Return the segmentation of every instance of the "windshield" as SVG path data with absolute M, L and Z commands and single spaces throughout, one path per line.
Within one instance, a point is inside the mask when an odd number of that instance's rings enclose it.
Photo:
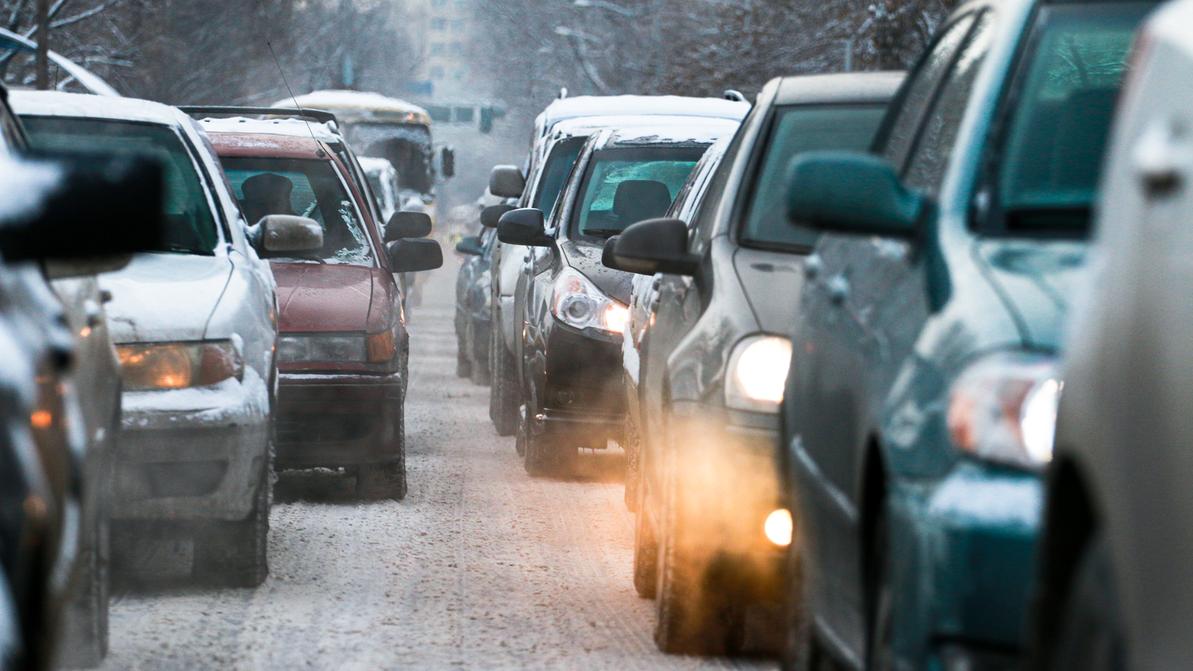
M 564 187 L 578 157 L 587 139 L 583 137 L 563 139 L 555 145 L 543 168 L 538 188 L 531 206 L 549 215 L 553 209 Z
M 885 107 L 881 105 L 833 106 L 797 106 L 781 108 L 776 112 L 764 157 L 758 167 L 745 212 L 741 236 L 744 241 L 763 246 L 791 249 L 808 249 L 815 242 L 816 234 L 808 228 L 791 225 L 786 215 L 787 170 L 795 156 L 803 152 L 821 150 L 845 150 L 864 151 L 869 147 L 885 113 Z
M 161 251 L 192 254 L 212 254 L 219 238 L 206 187 L 183 140 L 173 128 L 156 124 L 60 117 L 30 117 L 23 117 L 31 146 L 36 149 L 59 152 L 94 152 L 135 154 L 155 158 L 162 164 L 165 174 L 165 218 L 167 226 Z
M 1102 157 L 1135 29 L 1153 5 L 1134 3 L 1048 7 L 1042 10 L 1024 70 L 1017 75 L 1014 110 L 1011 116 L 999 178 L 999 198 L 1006 221 L 991 223 L 995 226 L 1004 225 L 1009 232 L 1056 232 L 1083 233 L 1087 230 L 1101 172 Z
M 607 149 L 595 153 L 587 169 L 572 218 L 572 231 L 584 237 L 606 238 L 619 233 L 633 223 L 665 215 L 708 146 L 663 146 Z
M 371 247 L 357 209 L 330 161 L 303 159 L 225 158 L 221 161 L 249 222 L 257 223 L 265 215 L 278 214 L 308 217 L 320 223 L 324 232 L 324 248 L 309 256 L 327 263 L 371 266 L 373 257 Z

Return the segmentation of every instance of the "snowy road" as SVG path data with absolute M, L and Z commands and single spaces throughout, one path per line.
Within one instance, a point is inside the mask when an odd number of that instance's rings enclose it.
M 455 341 L 451 318 L 455 263 L 435 274 L 413 319 L 412 380 L 407 408 L 410 495 L 401 503 L 358 503 L 351 500 L 351 481 L 333 473 L 283 477 L 272 514 L 270 548 L 271 577 L 257 590 L 217 590 L 161 585 L 115 593 L 112 615 L 112 650 L 105 669 L 277 668 L 350 669 L 540 668 L 629 669 L 757 668 L 750 663 L 662 656 L 652 644 L 653 602 L 637 598 L 631 585 L 632 519 L 622 504 L 621 453 L 601 454 L 584 459 L 584 477 L 566 481 L 528 478 L 516 457 L 512 438 L 498 438 L 487 418 L 487 390 L 454 377 Z M 155 550 L 159 555 L 186 551 L 172 546 Z

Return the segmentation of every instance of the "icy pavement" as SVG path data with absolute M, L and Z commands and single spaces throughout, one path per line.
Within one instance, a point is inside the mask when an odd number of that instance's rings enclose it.
M 256 590 L 218 590 L 165 586 L 118 593 L 113 600 L 110 669 L 617 669 L 764 668 L 747 661 L 669 657 L 659 653 L 652 642 L 653 602 L 637 598 L 631 583 L 632 519 L 622 504 L 621 452 L 584 457 L 582 477 L 566 481 L 528 478 L 515 455 L 512 438 L 498 438 L 487 418 L 487 389 L 456 377 L 451 295 L 456 265 L 449 260 L 424 293 L 426 304 L 413 311 L 412 381 L 407 409 L 409 493 L 405 502 L 360 504 L 351 500 L 351 480 L 329 472 L 282 478 L 273 510 L 269 552 L 272 575 Z

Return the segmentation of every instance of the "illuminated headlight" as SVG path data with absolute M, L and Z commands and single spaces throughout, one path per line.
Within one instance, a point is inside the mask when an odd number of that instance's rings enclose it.
M 794 530 L 793 517 L 788 509 L 777 509 L 770 513 L 764 523 L 764 534 L 771 543 L 778 547 L 787 547 L 792 543 Z
M 951 391 L 947 421 L 951 439 L 957 447 L 978 457 L 1025 468 L 1038 469 L 1051 461 L 1058 409 L 1063 383 L 1058 376 L 1056 362 L 1052 358 L 1025 353 L 1001 353 L 981 360 L 969 368 L 958 378 Z
M 726 404 L 731 409 L 765 412 L 776 412 L 783 399 L 788 371 L 791 361 L 792 348 L 789 339 L 766 335 L 757 335 L 742 340 L 735 348 L 730 358 L 725 384 Z
M 147 343 L 119 345 L 117 349 L 124 389 L 130 391 L 173 389 L 207 386 L 233 378 L 243 380 L 244 366 L 242 354 L 231 340 L 189 343 Z
M 569 326 L 578 329 L 595 328 L 606 332 L 619 334 L 623 333 L 629 320 L 629 312 L 626 306 L 608 297 L 592 284 L 586 277 L 572 269 L 565 269 L 555 281 L 552 303 L 552 311 L 554 316 Z

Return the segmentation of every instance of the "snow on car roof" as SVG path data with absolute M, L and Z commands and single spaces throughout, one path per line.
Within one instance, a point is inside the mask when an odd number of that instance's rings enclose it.
M 356 121 L 355 116 L 375 117 L 381 120 L 388 120 L 393 117 L 403 120 L 421 123 L 430 123 L 429 113 L 423 108 L 403 100 L 389 97 L 377 93 L 346 90 L 321 90 L 274 103 L 272 107 L 290 107 L 297 104 L 301 107 L 331 111 L 344 116 L 345 121 Z
M 702 98 L 679 96 L 645 96 L 624 95 L 620 96 L 583 96 L 558 100 L 550 104 L 539 116 L 536 122 L 546 133 L 562 121 L 585 117 L 654 116 L 673 116 L 719 118 L 741 121 L 752 107 L 747 103 L 727 100 L 719 98 Z
M 19 90 L 10 92 L 10 104 L 18 115 L 91 118 L 152 123 L 175 126 L 185 124 L 188 117 L 176 108 L 156 102 L 137 99 L 46 91 L 27 91 Z
M 705 119 L 685 118 L 666 122 L 656 118 L 656 123 L 611 128 L 604 146 L 624 146 L 666 144 L 710 144 L 721 138 L 734 134 L 741 123 L 734 120 L 713 118 Z
M 358 160 L 362 170 L 368 174 L 383 174 L 389 171 L 396 171 L 396 169 L 390 161 L 384 158 L 361 156 Z
M 585 136 L 607 129 L 629 130 L 643 127 L 684 126 L 689 124 L 702 125 L 709 123 L 716 124 L 728 124 L 736 128 L 740 121 L 718 118 L 705 118 L 682 115 L 673 116 L 661 115 L 614 115 L 577 118 L 561 122 L 555 125 L 551 132 L 555 135 L 568 137 Z
M 326 124 L 305 121 L 297 118 L 274 118 L 260 119 L 241 116 L 234 117 L 206 117 L 199 120 L 200 126 L 208 133 L 225 133 L 261 135 L 276 135 L 299 138 L 314 139 L 324 142 L 342 142 L 343 138 L 338 131 Z

